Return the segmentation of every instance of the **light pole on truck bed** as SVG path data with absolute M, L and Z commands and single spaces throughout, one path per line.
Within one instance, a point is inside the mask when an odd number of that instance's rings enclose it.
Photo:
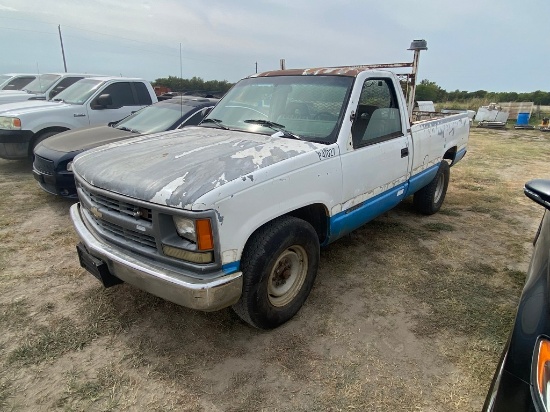
M 411 90 L 408 97 L 409 99 L 408 104 L 409 122 L 412 123 L 413 115 L 412 113 L 414 108 L 417 77 L 417 73 L 419 60 L 420 51 L 424 50 L 428 50 L 427 45 L 427 41 L 423 39 L 421 40 L 413 40 L 408 50 L 414 50 L 414 56 L 412 65 L 411 84 Z

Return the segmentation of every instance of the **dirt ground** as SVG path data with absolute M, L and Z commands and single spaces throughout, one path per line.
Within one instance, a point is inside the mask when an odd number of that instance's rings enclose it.
M 0 356 L 0 409 L 8 411 L 106 411 L 111 410 L 200 411 L 479 411 L 510 328 L 532 249 L 531 242 L 544 210 L 522 195 L 523 184 L 531 178 L 548 177 L 550 135 L 535 131 L 496 131 L 472 129 L 468 156 L 451 170 L 451 183 L 441 212 L 430 217 L 414 213 L 411 199 L 322 251 L 319 275 L 307 303 L 292 321 L 270 332 L 252 329 L 237 318 L 229 309 L 214 313 L 195 312 L 167 302 L 126 285 L 105 289 L 78 265 L 75 250 L 76 239 L 68 214 L 71 203 L 43 192 L 32 178 L 30 162 L 0 160 Z

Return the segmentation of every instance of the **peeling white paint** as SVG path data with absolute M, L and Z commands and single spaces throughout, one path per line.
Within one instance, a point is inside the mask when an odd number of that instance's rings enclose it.
M 208 148 L 209 148 L 229 143 L 233 141 L 233 139 L 227 139 L 213 144 L 199 147 L 175 156 L 176 159 L 186 156 L 190 154 L 204 150 Z
M 155 203 L 164 204 L 172 195 L 175 190 L 184 183 L 185 183 L 185 179 L 189 172 L 186 172 L 184 175 L 172 181 L 157 192 L 155 195 L 150 201 Z
M 261 168 L 264 159 L 273 157 L 274 155 L 272 151 L 274 149 L 282 150 L 284 152 L 294 150 L 292 151 L 304 152 L 304 149 L 301 150 L 296 147 L 297 145 L 282 140 L 278 142 L 277 146 L 265 145 L 258 147 L 254 147 L 243 150 L 238 152 L 231 156 L 231 158 L 236 159 L 243 159 L 251 157 L 253 163 L 257 168 Z
M 214 188 L 217 188 L 228 182 L 228 181 L 225 176 L 225 171 L 219 178 L 211 182 L 214 186 Z
M 238 260 L 238 250 L 236 249 L 229 249 L 231 250 L 226 250 L 222 252 L 222 264 L 225 264 L 232 263 Z

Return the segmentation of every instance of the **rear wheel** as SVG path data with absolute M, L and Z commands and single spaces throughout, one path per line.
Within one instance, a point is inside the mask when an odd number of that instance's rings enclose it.
M 414 195 L 414 205 L 417 210 L 418 211 L 423 214 L 430 215 L 436 213 L 441 207 L 445 198 L 450 176 L 450 166 L 446 161 L 442 161 L 436 174 L 436 175 L 430 183 L 418 191 Z
M 314 229 L 309 223 L 295 217 L 285 216 L 268 223 L 252 235 L 243 254 L 242 262 L 243 278 L 243 290 L 239 302 L 233 306 L 233 310 L 245 321 L 253 326 L 263 329 L 269 329 L 277 327 L 290 319 L 297 313 L 305 301 L 313 285 L 317 271 L 319 259 L 319 239 Z

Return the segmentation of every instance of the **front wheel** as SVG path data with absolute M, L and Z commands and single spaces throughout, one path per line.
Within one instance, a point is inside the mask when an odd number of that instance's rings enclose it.
M 243 290 L 240 300 L 233 306 L 233 310 L 245 321 L 255 327 L 263 329 L 272 329 L 291 319 L 299 310 L 307 298 L 313 285 L 316 275 L 318 266 L 320 249 L 318 237 L 313 227 L 303 220 L 289 216 L 285 216 L 268 223 L 252 235 L 243 253 L 241 264 L 243 275 Z
M 450 177 L 450 166 L 446 161 L 442 161 L 436 174 L 436 175 L 430 183 L 415 193 L 413 199 L 414 205 L 418 212 L 427 215 L 435 214 L 441 207 L 444 201 Z

